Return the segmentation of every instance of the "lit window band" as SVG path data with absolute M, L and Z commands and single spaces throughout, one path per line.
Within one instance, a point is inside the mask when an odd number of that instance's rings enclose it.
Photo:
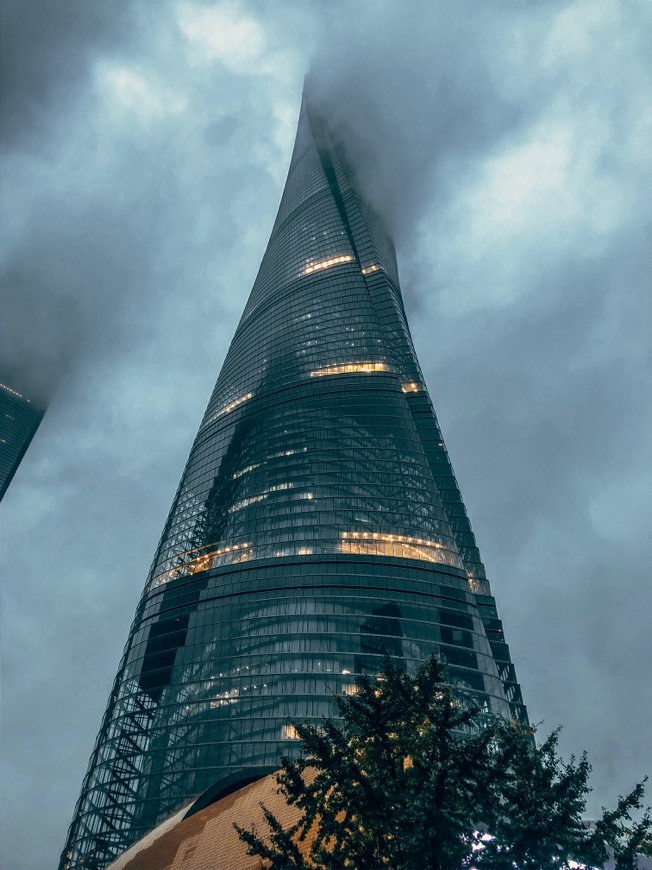
M 311 547 L 290 547 L 275 551 L 274 553 L 274 557 L 279 558 L 300 555 L 312 555 L 315 550 Z
M 228 510 L 229 513 L 233 513 L 251 505 L 266 499 L 269 494 L 277 492 L 291 490 L 295 488 L 295 483 L 291 482 L 283 482 L 271 486 L 257 495 L 251 496 L 234 503 Z M 293 496 L 294 499 L 313 499 L 315 494 L 309 491 L 304 493 L 299 493 Z
M 253 394 L 252 392 L 248 392 L 248 393 L 235 399 L 221 409 L 215 416 L 220 416 L 226 414 L 230 412 L 246 401 L 252 398 Z
M 378 264 L 374 264 L 361 269 L 361 273 L 366 276 L 366 275 L 371 274 L 377 271 L 381 268 Z
M 278 452 L 273 454 L 268 458 L 272 458 L 271 459 L 284 457 L 301 453 L 306 453 L 308 450 L 307 446 L 299 448 L 294 448 Z
M 153 585 L 158 586 L 166 583 L 181 576 L 191 575 L 214 567 L 217 560 L 224 564 L 246 561 L 251 557 L 251 543 L 241 543 L 219 548 L 197 556 L 181 565 L 164 572 L 156 578 Z M 191 553 L 196 551 L 187 551 Z
M 237 479 L 242 476 L 254 470 L 260 466 L 260 463 L 255 463 L 241 469 L 237 471 L 232 475 L 232 479 Z
M 24 396 L 15 390 L 8 386 L 2 383 L 0 383 L 0 387 L 8 392 L 13 395 L 19 398 L 25 398 Z M 29 399 L 25 399 L 25 401 L 29 402 L 30 400 Z
M 233 513 L 238 511 L 250 505 L 261 501 L 267 498 L 267 493 L 261 493 L 261 494 L 240 500 L 227 509 L 229 513 Z
M 359 363 L 348 363 L 337 365 L 328 366 L 321 369 L 315 370 L 310 373 L 311 377 L 345 374 L 350 373 L 363 373 L 365 374 L 377 372 L 385 372 L 389 371 L 389 366 L 383 362 L 361 362 Z
M 346 554 L 370 555 L 416 559 L 433 563 L 446 563 L 457 564 L 443 544 L 431 540 L 385 533 L 352 531 L 341 533 L 338 552 Z M 184 563 L 163 572 L 152 581 L 152 586 L 158 586 L 182 576 L 192 575 L 219 565 L 244 562 L 253 558 L 253 544 L 249 542 L 222 547 L 198 554 Z M 277 557 L 286 557 L 295 555 L 312 555 L 315 551 L 313 547 L 299 546 L 276 551 L 272 554 Z M 230 511 L 238 510 L 245 506 L 262 500 L 267 497 L 267 493 L 234 504 Z M 172 561 L 197 553 L 197 549 L 186 552 L 167 560 L 168 564 Z M 315 494 L 309 492 L 296 494 L 299 499 L 313 499 Z M 273 489 L 286 489 L 285 485 L 281 484 Z M 469 578 L 472 586 L 475 579 Z
M 212 423 L 217 419 L 222 416 L 229 413 L 253 397 L 253 392 L 249 392 L 233 400 L 213 414 L 202 426 L 206 426 Z
M 302 447 L 304 448 L 290 449 L 273 454 L 269 458 L 271 459 L 284 457 L 307 452 L 308 447 Z M 251 464 L 233 473 L 232 479 L 237 479 L 250 472 L 260 467 L 262 463 L 259 462 Z M 280 488 L 288 488 L 286 485 Z
M 340 553 L 375 555 L 416 559 L 437 563 L 448 561 L 444 552 L 444 544 L 430 540 L 399 535 L 370 532 L 354 532 L 341 532 L 339 549 Z
M 353 255 L 342 255 L 307 265 L 304 269 L 302 275 L 308 275 L 315 272 L 330 268 L 334 266 L 353 261 Z
M 425 389 L 422 383 L 416 382 L 402 383 L 402 393 L 414 393 L 423 391 Z

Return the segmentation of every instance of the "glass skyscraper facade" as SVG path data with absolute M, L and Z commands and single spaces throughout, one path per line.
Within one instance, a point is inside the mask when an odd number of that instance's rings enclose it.
M 174 810 L 224 778 L 278 767 L 278 747 L 288 755 L 297 749 L 291 720 L 314 720 L 334 713 L 333 695 L 352 692 L 356 673 L 376 673 L 386 652 L 413 669 L 436 650 L 448 663 L 452 680 L 489 712 L 526 721 L 526 714 L 488 582 L 411 339 L 403 305 L 393 244 L 375 213 L 358 194 L 327 127 L 304 100 L 286 186 L 262 264 L 193 445 L 140 600 L 78 802 L 61 863 L 64 868 L 100 868 Z

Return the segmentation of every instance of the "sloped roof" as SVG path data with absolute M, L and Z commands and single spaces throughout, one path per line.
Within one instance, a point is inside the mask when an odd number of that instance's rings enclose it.
M 275 772 L 229 793 L 197 811 L 192 809 L 204 796 L 179 810 L 151 831 L 110 864 L 107 870 L 210 870 L 261 870 L 262 859 L 247 855 L 247 847 L 239 838 L 233 826 L 234 821 L 248 829 L 253 824 L 259 833 L 265 831 L 266 826 L 260 804 L 264 803 L 286 827 L 295 823 L 301 814 L 296 808 L 288 806 L 278 789 Z

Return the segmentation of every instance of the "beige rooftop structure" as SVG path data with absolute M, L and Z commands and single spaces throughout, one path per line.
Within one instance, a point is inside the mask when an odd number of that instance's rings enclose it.
M 247 846 L 239 838 L 233 826 L 234 821 L 249 830 L 254 823 L 259 834 L 267 828 L 260 805 L 264 803 L 284 825 L 295 824 L 301 812 L 286 803 L 282 795 L 278 794 L 276 774 L 272 773 L 227 794 L 202 809 L 197 810 L 205 795 L 175 813 L 136 843 L 108 866 L 107 870 L 218 870 L 259 870 L 263 865 L 262 859 L 247 854 Z
M 250 856 L 233 826 L 234 821 L 247 830 L 253 824 L 260 835 L 267 830 L 260 803 L 265 805 L 286 828 L 298 821 L 301 812 L 287 804 L 279 789 L 274 771 L 238 788 L 238 781 L 224 780 L 175 813 L 142 838 L 108 866 L 107 870 L 262 870 L 267 864 L 261 858 Z M 638 855 L 638 870 L 652 870 L 652 858 Z M 305 857 L 309 851 L 312 839 L 310 835 L 298 846 Z M 614 870 L 616 864 L 611 860 L 604 865 L 603 870 Z M 595 822 L 584 822 L 590 828 Z

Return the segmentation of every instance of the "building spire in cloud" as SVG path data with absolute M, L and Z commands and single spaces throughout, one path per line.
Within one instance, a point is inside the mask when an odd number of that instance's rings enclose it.
M 400 286 L 394 246 L 379 218 L 358 193 L 325 119 L 304 98 L 287 182 L 260 269 L 191 450 L 141 597 L 82 789 L 61 861 L 61 868 L 102 867 L 184 803 L 227 780 L 232 784 L 278 767 L 278 748 L 288 755 L 297 750 L 291 720 L 319 720 L 336 713 L 334 695 L 350 692 L 356 674 L 377 672 L 386 652 L 412 669 L 437 651 L 448 663 L 452 680 L 487 712 L 528 721 L 491 592 L 409 332 Z

